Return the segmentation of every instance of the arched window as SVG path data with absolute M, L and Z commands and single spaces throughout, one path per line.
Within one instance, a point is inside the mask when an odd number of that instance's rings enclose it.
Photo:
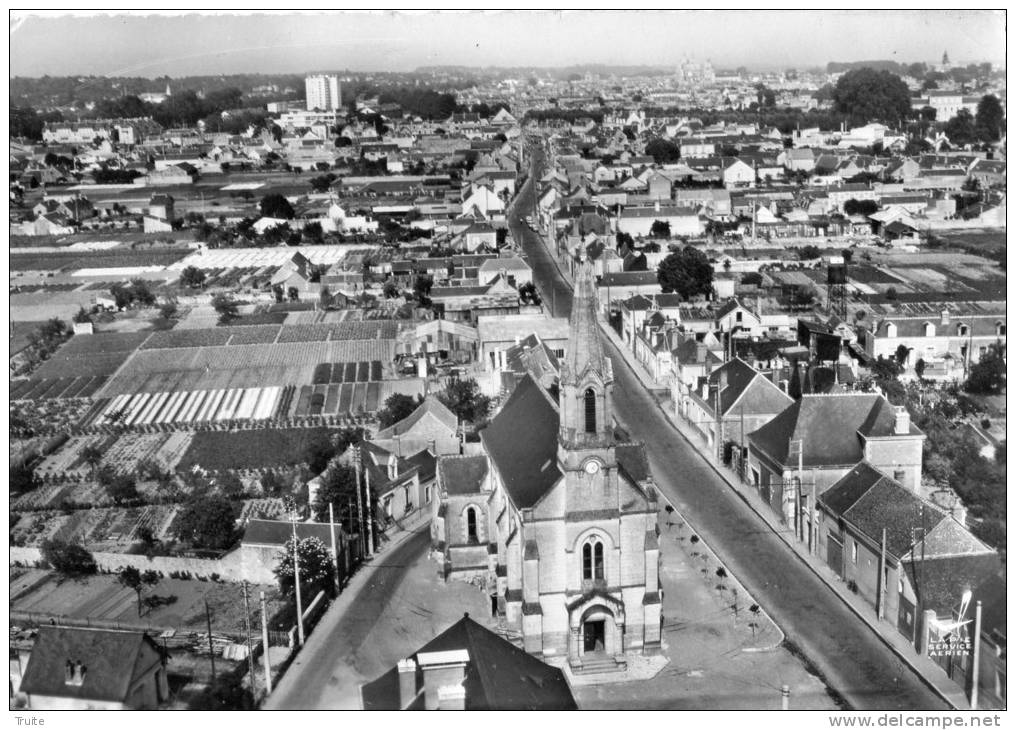
M 585 392 L 584 397 L 585 431 L 588 433 L 595 433 L 597 430 L 596 407 L 596 394 L 592 388 L 588 388 Z
M 468 507 L 466 511 L 466 517 L 467 539 L 468 543 L 479 543 L 478 530 L 478 525 L 477 512 L 474 507 Z
M 996 323 L 996 336 L 1001 337 L 1006 335 L 1006 325 L 1000 321 Z
M 969 331 L 967 324 L 960 324 L 958 327 L 958 336 L 963 337 L 967 336 Z
M 603 543 L 595 538 L 593 538 L 584 543 L 582 550 L 582 576 L 584 580 L 604 580 L 604 552 Z
M 934 337 L 936 334 L 936 330 L 935 325 L 929 322 L 924 322 L 924 336 L 929 337 Z

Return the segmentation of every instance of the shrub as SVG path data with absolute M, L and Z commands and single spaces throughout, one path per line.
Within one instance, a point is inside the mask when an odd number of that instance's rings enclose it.
M 72 576 L 93 574 L 97 572 L 97 566 L 93 557 L 85 548 L 79 545 L 58 540 L 47 540 L 42 543 L 41 548 L 42 555 L 45 560 L 53 569 L 62 574 Z

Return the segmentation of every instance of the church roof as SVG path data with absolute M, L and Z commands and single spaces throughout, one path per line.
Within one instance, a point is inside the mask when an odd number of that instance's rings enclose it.
M 527 373 L 497 415 L 481 433 L 481 440 L 502 479 L 505 488 L 518 509 L 532 508 L 563 476 L 557 464 L 557 454 L 559 417 L 557 408 L 540 384 Z

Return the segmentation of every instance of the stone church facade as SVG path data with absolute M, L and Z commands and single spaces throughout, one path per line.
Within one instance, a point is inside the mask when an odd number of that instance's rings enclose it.
M 432 548 L 446 578 L 468 580 L 484 587 L 491 595 L 492 608 L 527 651 L 547 659 L 566 658 L 577 672 L 624 668 L 626 652 L 654 652 L 661 641 L 661 604 L 656 494 L 643 445 L 616 441 L 614 431 L 611 364 L 602 349 L 596 319 L 595 283 L 589 263 L 580 267 L 576 281 L 568 354 L 562 365 L 558 401 L 532 377 L 526 375 L 482 434 L 484 455 L 441 457 L 437 471 L 439 501 L 432 525 Z

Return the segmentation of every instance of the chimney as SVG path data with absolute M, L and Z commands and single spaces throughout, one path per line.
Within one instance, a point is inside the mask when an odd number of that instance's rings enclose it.
M 720 391 L 724 390 L 727 386 L 727 372 L 725 368 L 721 368 L 718 372 L 718 387 Z
M 904 406 L 895 406 L 895 416 L 894 429 L 893 433 L 897 435 L 904 435 L 909 434 L 910 428 L 910 414 Z
M 813 361 L 815 360 L 817 352 L 817 338 L 814 333 L 810 333 L 809 338 L 809 359 Z
M 701 341 L 697 343 L 696 362 L 704 362 L 708 351 L 708 349 L 705 343 Z
M 417 660 L 424 676 L 425 710 L 446 709 L 464 709 L 465 699 L 463 684 L 465 677 L 465 668 L 469 661 L 469 655 L 466 649 L 435 652 L 418 653 Z
M 72 683 L 74 678 L 74 664 L 71 660 L 67 660 L 65 667 L 65 683 Z
M 399 661 L 397 665 L 399 679 L 400 709 L 405 709 L 410 705 L 417 695 L 416 662 L 412 657 Z
M 941 324 L 944 326 L 950 324 L 950 313 L 948 309 L 943 309 L 941 312 Z
M 654 203 L 654 211 L 656 212 L 660 212 L 660 202 L 658 198 L 657 198 Z
M 701 395 L 703 399 L 708 399 L 709 395 L 709 386 L 708 379 L 704 379 L 701 386 Z
M 789 383 L 787 379 L 779 379 L 779 385 L 780 389 L 783 393 L 788 394 L 789 388 Z

